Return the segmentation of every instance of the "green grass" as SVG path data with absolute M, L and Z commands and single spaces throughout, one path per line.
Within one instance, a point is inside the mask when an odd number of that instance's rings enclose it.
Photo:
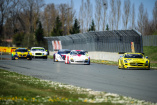
M 148 56 L 149 59 L 151 64 L 151 67 L 157 67 L 157 46 L 144 46 L 143 49 L 144 54 L 145 52 L 145 56 Z
M 97 60 L 91 59 L 91 63 L 95 63 L 102 64 L 111 65 L 118 66 L 118 62 L 113 61 L 101 60 Z
M 33 104 L 38 105 L 36 104 L 51 105 L 53 104 L 58 105 L 91 105 L 92 103 L 87 102 L 86 98 L 87 99 L 90 100 L 88 99 L 94 100 L 96 96 L 92 95 L 87 95 L 88 91 L 84 90 L 82 92 L 78 92 L 76 88 L 68 88 L 64 87 L 64 84 L 54 83 L 52 85 L 51 81 L 44 81 L 37 78 L 35 78 L 19 74 L 14 72 L 10 72 L 5 70 L 0 69 L 0 105 L 3 104 L 21 105 L 22 104 L 29 105 Z M 95 103 L 95 105 L 121 105 L 119 104 L 113 104 L 109 101 L 110 102 L 105 102 Z
M 53 59 L 53 56 L 52 55 L 48 55 L 49 60 L 50 59 Z

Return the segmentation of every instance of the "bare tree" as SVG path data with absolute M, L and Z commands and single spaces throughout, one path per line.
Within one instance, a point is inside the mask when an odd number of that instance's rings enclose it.
M 65 27 L 66 21 L 66 16 L 67 18 L 66 14 L 69 12 L 69 8 L 68 4 L 60 4 L 59 7 L 59 13 L 62 24 L 62 29 L 63 31 Z M 63 34 L 64 36 L 66 34 L 64 30 Z
M 69 30 L 71 29 L 74 18 L 75 12 L 73 6 L 74 5 L 72 0 L 70 5 L 68 4 L 60 4 L 59 7 L 59 13 L 62 24 L 62 30 L 64 30 L 63 33 L 63 35 L 65 35 L 69 34 Z
M 116 25 L 115 22 L 116 24 L 116 9 L 115 0 L 111 0 L 110 2 L 111 10 L 110 21 L 109 19 L 110 22 L 111 30 L 114 30 Z
M 86 29 L 85 27 L 86 31 L 85 29 L 86 33 L 89 27 L 90 22 L 91 22 L 93 10 L 92 12 L 92 3 L 91 5 L 90 0 L 86 0 L 85 11 L 86 9 Z
M 116 23 L 116 30 L 120 29 L 119 28 L 119 23 L 121 15 L 121 0 L 117 0 L 117 4 L 116 15 L 117 15 L 116 18 L 117 16 Z
M 129 20 L 130 14 L 130 3 L 131 5 L 130 0 L 125 0 L 124 3 L 124 9 L 123 20 L 124 28 L 127 29 L 128 27 Z
M 148 35 L 149 33 L 149 23 L 147 10 L 146 10 L 143 17 L 143 35 Z
M 102 20 L 103 21 L 102 24 L 103 22 L 102 30 L 105 31 L 106 21 L 106 13 L 108 8 L 108 4 L 107 0 L 102 0 L 102 3 L 103 7 L 102 5 L 103 9 L 102 7 L 103 11 Z
M 79 18 L 81 29 L 82 34 L 85 30 L 84 31 L 85 23 L 85 19 L 86 15 L 85 8 L 85 4 L 84 0 L 82 0 L 79 13 Z
M 18 14 L 18 16 L 17 16 L 19 20 L 22 23 L 20 24 L 24 24 L 25 32 L 28 34 L 25 37 L 26 40 L 27 38 L 27 45 L 28 43 L 27 47 L 28 46 L 32 45 L 30 44 L 33 43 L 31 44 L 36 43 L 29 40 L 35 40 L 35 35 L 33 34 L 36 28 L 36 22 L 39 20 L 40 14 L 39 15 L 40 10 L 44 5 L 43 0 L 25 0 L 20 2 L 21 9 Z
M 142 35 L 143 33 L 143 23 L 144 11 L 144 7 L 142 2 L 139 7 L 138 20 L 138 28 L 139 32 L 141 32 Z
M 156 0 L 155 5 L 153 11 L 153 19 L 154 27 L 157 31 L 157 0 Z
M 95 20 L 98 32 L 99 30 L 100 32 L 101 20 L 102 15 L 101 17 L 102 9 L 102 4 L 101 0 L 95 0 L 96 5 L 95 9 L 96 7 L 95 11 L 96 9 L 95 14 Z
M 40 8 L 44 5 L 43 2 L 43 0 L 27 0 L 26 3 L 26 8 L 25 8 L 27 12 L 28 10 L 28 14 L 29 26 L 29 33 L 33 33 L 34 31 L 33 23 L 35 23 L 39 17 L 39 12 Z
M 133 2 L 132 9 L 132 24 L 131 28 L 134 29 L 135 27 L 135 6 Z
M 72 28 L 74 17 L 75 19 L 75 13 L 73 0 L 71 0 L 71 3 L 68 9 L 67 10 L 67 19 L 66 23 L 67 27 L 67 32 L 66 32 L 68 36 L 70 33 L 70 29 Z
M 0 37 L 2 37 L 3 33 L 3 28 L 4 24 L 7 19 L 8 18 L 9 18 L 12 8 L 14 8 L 16 5 L 18 1 L 19 0 L 0 0 Z
M 42 16 L 44 17 L 42 17 L 43 21 L 43 25 L 46 36 L 50 36 L 50 34 L 53 29 L 55 24 L 55 20 L 58 15 L 57 9 L 56 8 L 54 4 L 52 3 L 53 4 L 49 4 L 44 8 L 44 12 Z

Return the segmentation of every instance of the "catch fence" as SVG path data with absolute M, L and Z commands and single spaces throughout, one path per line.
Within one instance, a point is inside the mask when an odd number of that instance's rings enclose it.
M 51 37 L 45 37 L 48 43 L 48 49 L 49 51 L 53 51 L 55 50 L 53 44 L 52 46 L 52 41 L 60 41 L 61 43 L 62 49 L 68 49 L 73 50 L 77 49 L 90 51 L 94 51 L 111 52 L 131 52 L 131 42 L 134 42 L 135 51 L 138 52 L 143 52 L 142 36 L 136 31 L 134 30 L 116 30 L 112 31 L 104 31 L 94 32 L 82 33 L 70 35 L 63 36 Z
M 157 35 L 146 35 L 148 36 L 143 36 L 143 46 L 157 46 Z

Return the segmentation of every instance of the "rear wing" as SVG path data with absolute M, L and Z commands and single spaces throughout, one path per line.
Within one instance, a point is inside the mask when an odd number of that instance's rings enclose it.
M 118 54 L 123 54 L 127 52 L 125 52 L 118 52 Z

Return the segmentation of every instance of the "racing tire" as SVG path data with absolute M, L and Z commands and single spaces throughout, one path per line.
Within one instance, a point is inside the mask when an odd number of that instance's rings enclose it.
M 121 64 L 121 69 L 124 70 L 124 66 L 125 65 Z
M 57 62 L 55 60 L 55 55 L 53 55 L 53 62 Z
M 68 64 L 71 64 L 70 59 Z
M 43 59 L 47 59 L 47 56 L 44 56 Z
M 32 60 L 32 57 L 31 56 L 26 58 L 28 58 L 28 60 Z
M 90 60 L 89 63 L 86 65 L 90 65 Z
M 150 64 L 149 62 L 149 66 L 147 70 L 150 70 Z
M 12 57 L 12 60 L 15 60 L 15 57 Z

